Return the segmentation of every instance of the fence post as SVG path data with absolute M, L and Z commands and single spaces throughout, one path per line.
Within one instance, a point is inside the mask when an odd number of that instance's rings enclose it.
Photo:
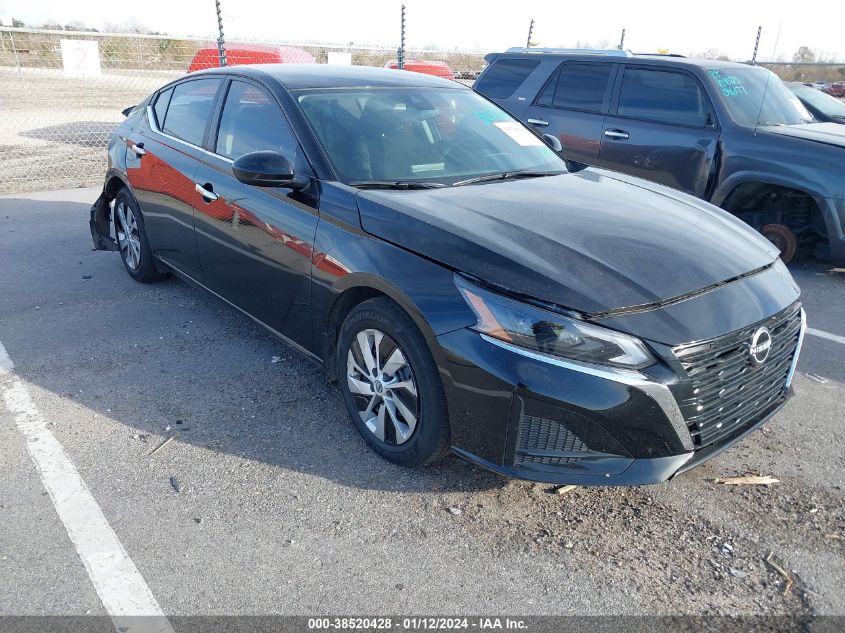
M 758 30 L 752 58 L 751 65 L 756 65 L 756 59 L 760 40 L 761 34 L 762 26 L 758 26 Z
M 222 13 L 221 11 L 220 0 L 215 0 L 218 25 L 218 31 L 219 33 L 217 41 L 219 64 L 220 67 L 225 67 L 227 64 L 223 26 Z
M 18 54 L 14 40 L 13 31 L 9 31 L 11 45 L 14 56 L 17 69 L 19 73 L 19 77 L 22 76 L 22 71 L 20 62 Z
M 398 69 L 404 69 L 405 39 L 405 7 L 404 3 L 401 7 L 400 34 L 400 46 L 397 52 L 397 65 Z

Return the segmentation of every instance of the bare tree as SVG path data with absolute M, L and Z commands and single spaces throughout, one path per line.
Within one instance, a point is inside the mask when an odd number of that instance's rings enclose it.
M 793 61 L 797 63 L 814 63 L 816 60 L 816 55 L 813 50 L 806 46 L 801 46 L 798 50 L 793 56 Z

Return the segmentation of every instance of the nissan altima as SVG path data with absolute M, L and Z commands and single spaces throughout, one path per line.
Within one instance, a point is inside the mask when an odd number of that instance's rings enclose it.
M 387 460 L 410 467 L 428 464 L 452 452 L 499 473 L 539 481 L 593 485 L 645 484 L 666 480 L 738 442 L 777 413 L 788 399 L 806 322 L 797 287 L 772 245 L 740 221 L 702 200 L 629 176 L 567 162 L 557 140 L 540 137 L 487 99 L 456 82 L 414 73 L 355 67 L 261 65 L 195 72 L 162 87 L 130 111 L 111 139 L 103 193 L 91 209 L 90 228 L 96 248 L 119 252 L 127 273 L 139 282 L 155 282 L 172 273 L 213 293 L 317 363 L 340 389 L 353 422 L 369 446 Z

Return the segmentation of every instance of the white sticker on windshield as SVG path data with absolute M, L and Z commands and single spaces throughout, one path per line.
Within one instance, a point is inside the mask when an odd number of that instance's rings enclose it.
M 512 121 L 506 122 L 497 122 L 493 124 L 521 146 L 543 146 L 542 141 L 519 123 Z

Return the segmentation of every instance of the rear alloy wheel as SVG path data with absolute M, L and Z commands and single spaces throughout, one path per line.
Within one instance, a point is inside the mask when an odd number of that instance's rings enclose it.
M 126 189 L 121 189 L 117 194 L 113 202 L 112 213 L 116 237 L 122 260 L 127 271 L 135 280 L 142 282 L 149 282 L 158 281 L 167 277 L 168 273 L 160 271 L 157 267 L 152 255 L 145 230 L 143 218 L 133 198 Z
M 450 448 L 450 430 L 445 395 L 439 372 L 428 345 L 411 317 L 397 304 L 386 297 L 378 297 L 363 302 L 351 310 L 344 321 L 339 333 L 335 359 L 340 388 L 351 417 L 363 439 L 374 451 L 391 462 L 405 466 L 418 466 L 434 462 L 447 454 Z
M 140 234 L 137 221 L 131 207 L 127 204 L 125 200 L 118 200 L 115 205 L 115 224 L 118 243 L 123 258 L 128 268 L 132 271 L 137 271 L 140 265 L 141 255 L 141 249 Z
M 407 442 L 414 433 L 419 415 L 418 393 L 414 374 L 404 353 L 391 337 L 376 329 L 366 329 L 358 332 L 348 352 L 347 359 L 347 383 L 358 409 L 358 414 L 368 430 L 379 440 L 388 444 L 397 445 Z

